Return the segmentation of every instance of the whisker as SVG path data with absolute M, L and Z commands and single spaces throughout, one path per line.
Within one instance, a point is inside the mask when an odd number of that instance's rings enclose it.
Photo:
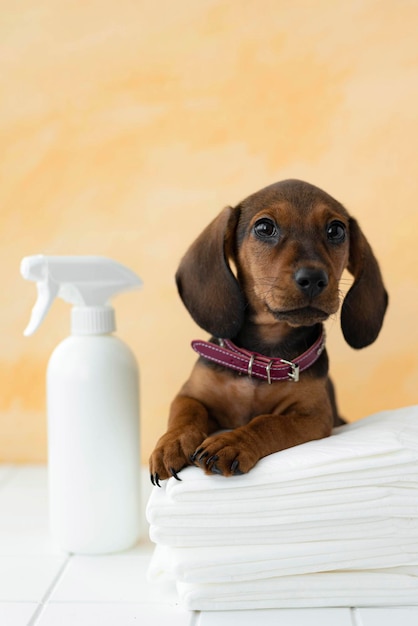
M 338 318 L 337 314 L 333 314 L 328 318 L 327 323 L 327 327 L 330 331 L 331 330 L 335 327 L 338 322 Z
M 255 290 L 252 290 L 253 295 L 257 296 L 255 297 L 259 297 L 263 298 L 271 293 L 271 290 L 268 290 L 264 292 L 257 292 L 257 294 Z

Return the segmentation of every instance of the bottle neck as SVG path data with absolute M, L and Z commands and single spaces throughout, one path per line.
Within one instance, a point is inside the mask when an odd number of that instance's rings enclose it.
M 72 308 L 71 315 L 71 331 L 73 335 L 96 335 L 113 333 L 116 329 L 115 314 L 113 307 L 105 305 L 101 306 L 76 306 Z

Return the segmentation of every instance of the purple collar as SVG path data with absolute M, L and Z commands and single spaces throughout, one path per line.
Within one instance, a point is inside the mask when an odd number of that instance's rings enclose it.
M 265 380 L 270 384 L 276 381 L 288 381 L 299 382 L 299 373 L 311 367 L 318 359 L 324 350 L 325 342 L 325 333 L 322 329 L 320 336 L 310 348 L 292 361 L 279 358 L 272 358 L 237 347 L 232 341 L 219 339 L 220 345 L 209 342 L 198 340 L 192 341 L 192 347 L 202 357 L 230 369 L 246 374 L 251 378 Z

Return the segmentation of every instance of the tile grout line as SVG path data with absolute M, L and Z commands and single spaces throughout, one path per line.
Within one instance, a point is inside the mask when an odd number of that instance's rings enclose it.
M 27 626 L 35 626 L 42 613 L 46 606 L 51 596 L 57 585 L 63 576 L 71 560 L 72 555 L 68 555 L 58 572 L 44 594 L 40 600 L 36 609 L 29 621 L 28 620 Z
M 363 621 L 359 613 L 357 608 L 351 607 L 350 610 L 351 619 L 352 623 L 352 626 L 363 626 Z
M 190 618 L 189 626 L 199 626 L 200 620 L 200 611 L 193 611 Z

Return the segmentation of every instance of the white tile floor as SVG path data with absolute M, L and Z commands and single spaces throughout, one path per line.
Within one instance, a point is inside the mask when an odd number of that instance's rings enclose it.
M 148 542 L 146 524 L 144 518 L 143 539 L 135 549 L 125 553 L 103 557 L 79 557 L 62 554 L 52 543 L 48 533 L 47 512 L 47 484 L 45 467 L 12 467 L 0 466 L 0 626 L 125 626 L 137 624 L 144 626 L 255 626 L 330 626 L 418 626 L 418 608 L 380 609 L 300 609 L 191 613 L 179 606 L 174 588 L 169 585 L 152 585 L 146 581 L 146 571 L 153 546 Z M 144 472 L 143 491 L 145 503 L 149 492 L 148 480 Z

